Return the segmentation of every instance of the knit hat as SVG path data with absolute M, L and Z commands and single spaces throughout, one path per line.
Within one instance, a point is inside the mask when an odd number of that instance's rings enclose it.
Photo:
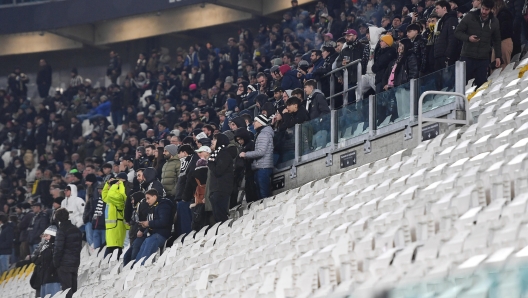
M 196 167 L 202 167 L 207 166 L 208 162 L 206 159 L 199 159 L 196 164 Z
M 202 146 L 206 146 L 210 147 L 212 143 L 211 139 L 207 138 L 202 138 L 198 140 L 197 140 Z
M 56 236 L 57 231 L 57 227 L 53 225 L 50 226 L 45 230 L 43 234 L 51 235 L 52 236 Z
M 286 64 L 287 65 L 281 65 L 279 68 L 281 74 L 284 75 L 286 72 L 291 70 L 291 67 L 290 66 Z
M 178 153 L 178 146 L 174 145 L 175 144 L 171 144 L 164 147 L 164 149 L 168 151 L 171 156 L 176 156 Z
M 118 179 L 128 180 L 127 174 L 123 172 L 119 173 L 116 177 Z
M 255 120 L 253 121 L 258 121 L 260 123 L 264 126 L 267 126 L 269 123 L 269 118 L 268 118 L 264 115 L 259 115 L 253 119 Z
M 78 180 L 82 180 L 82 178 L 83 178 L 81 173 L 77 172 L 73 174 Z
M 389 35 L 382 35 L 380 38 L 380 40 L 384 41 L 390 48 L 393 44 L 393 37 Z
M 189 90 L 192 91 L 196 90 L 197 89 L 197 85 L 195 84 L 190 84 L 189 86 Z
M 227 76 L 225 80 L 225 83 L 229 83 L 233 84 L 234 80 L 232 76 Z
M 229 141 L 233 141 L 234 139 L 234 133 L 230 130 L 226 131 L 222 133 L 227 136 L 229 140 Z
M 95 174 L 91 173 L 92 174 L 88 174 L 85 179 L 86 182 L 96 183 L 97 182 L 97 178 Z

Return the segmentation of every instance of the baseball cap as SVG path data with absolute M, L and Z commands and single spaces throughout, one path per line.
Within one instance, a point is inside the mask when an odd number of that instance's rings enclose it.
M 207 146 L 201 146 L 198 150 L 194 151 L 198 153 L 203 152 L 211 153 L 211 149 Z

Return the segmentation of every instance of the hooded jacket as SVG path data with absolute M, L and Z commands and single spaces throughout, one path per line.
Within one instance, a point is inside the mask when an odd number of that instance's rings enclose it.
M 71 193 L 70 197 L 65 197 L 61 204 L 61 207 L 67 209 L 69 212 L 69 218 L 74 226 L 80 227 L 84 224 L 83 217 L 85 202 L 82 198 L 78 197 L 77 189 L 76 185 L 72 184 L 68 184 L 71 189 Z
M 176 194 L 176 189 L 181 165 L 180 158 L 176 155 L 170 158 L 163 166 L 162 171 L 161 183 L 163 186 L 166 192 L 169 197 L 174 197 Z
M 498 21 L 490 11 L 488 19 L 482 24 L 480 20 L 480 10 L 476 10 L 468 13 L 466 15 L 462 20 L 456 29 L 455 34 L 458 39 L 463 42 L 461 56 L 476 59 L 489 59 L 489 55 L 491 50 L 490 45 L 493 45 L 496 57 L 502 57 L 501 46 L 500 26 Z M 481 39 L 475 43 L 469 41 L 470 35 L 476 35 Z M 435 45 L 435 52 L 436 50 L 436 43 Z
M 166 197 L 166 193 L 164 188 L 160 181 L 158 180 L 157 179 L 156 170 L 153 168 L 149 167 L 144 170 L 143 173 L 145 180 L 141 185 L 141 189 L 145 192 L 153 188 L 157 190 L 158 192 L 159 197 L 162 198 Z
M 260 169 L 264 169 L 273 168 L 273 154 L 274 146 L 273 141 L 274 133 L 272 128 L 268 126 L 265 126 L 257 129 L 257 134 L 254 151 L 246 152 L 246 159 L 253 159 L 252 166 L 252 170 Z
M 167 199 L 158 197 L 157 202 L 149 207 L 149 212 L 147 218 L 149 223 L 148 232 L 150 235 L 158 233 L 166 239 L 170 237 L 172 226 L 173 221 L 172 216 L 174 214 L 175 206 L 173 202 Z
M 11 255 L 13 247 L 14 241 L 13 242 L 14 236 L 14 228 L 12 223 L 10 222 L 5 222 L 0 228 L 0 255 Z
M 427 67 L 427 54 L 426 43 L 427 43 L 426 39 L 419 34 L 413 41 L 412 39 L 413 47 L 413 51 L 417 59 L 419 72 L 425 72 Z
M 297 71 L 295 70 L 290 70 L 286 72 L 285 72 L 282 78 L 281 85 L 281 87 L 285 90 L 292 90 L 298 88 L 302 88 L 302 85 L 300 81 L 297 77 Z
M 310 118 L 311 119 L 315 119 L 321 116 L 330 112 L 330 109 L 327 102 L 324 94 L 318 89 L 314 89 L 311 95 L 308 96 L 306 102 L 307 108 Z
M 208 178 L 208 188 L 210 194 L 217 192 L 225 193 L 230 195 L 232 192 L 234 184 L 234 167 L 233 162 L 236 156 L 232 156 L 231 151 L 227 149 L 230 142 L 227 136 L 223 134 L 218 134 L 217 137 L 216 149 L 210 156 L 208 163 L 210 178 Z
M 82 248 L 82 234 L 80 230 L 68 220 L 60 223 L 57 231 L 55 243 L 55 249 L 53 255 L 53 264 L 55 268 L 59 268 L 63 267 L 70 268 L 78 268 L 80 264 L 80 255 Z
M 187 175 L 193 172 L 196 165 L 196 162 L 199 158 L 196 153 L 191 155 L 184 158 L 180 159 L 180 170 L 176 188 L 175 202 L 181 201 L 184 191 L 186 187 L 187 179 Z
M 372 66 L 374 63 L 374 51 L 379 40 L 381 33 L 386 30 L 382 29 L 384 28 L 380 28 L 373 26 L 369 27 L 370 39 L 368 45 L 364 47 L 362 59 L 361 63 L 362 65 L 362 74 L 374 74 L 372 70 Z
M 457 48 L 458 50 L 457 39 L 455 36 L 455 29 L 459 26 L 456 11 L 452 11 L 447 13 L 438 21 L 437 26 L 437 34 L 435 39 L 434 50 L 434 57 L 437 58 L 444 57 L 448 58 L 452 61 L 456 60 L 459 53 L 456 53 Z
M 247 152 L 254 151 L 255 149 L 255 144 L 251 136 L 251 134 L 248 130 L 243 128 L 240 128 L 235 131 L 234 136 L 235 134 L 235 139 L 240 138 L 244 141 L 244 145 L 241 146 L 241 152 Z M 252 160 L 250 160 L 246 158 L 245 160 L 244 158 L 245 172 L 245 176 L 248 177 L 249 175 L 253 175 L 252 166 Z M 247 178 L 246 179 L 247 182 Z
M 102 199 L 106 204 L 105 215 L 106 241 L 107 247 L 123 247 L 126 234 L 126 228 L 124 220 L 124 211 L 126 199 L 126 192 L 124 184 L 120 181 L 119 181 L 111 185 L 107 182 L 105 185 L 102 192 Z

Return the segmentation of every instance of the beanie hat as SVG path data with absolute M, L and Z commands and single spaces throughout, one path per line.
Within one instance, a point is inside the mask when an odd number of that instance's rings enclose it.
M 78 180 L 82 180 L 82 178 L 83 178 L 81 173 L 77 172 L 73 174 Z
M 222 133 L 227 136 L 229 140 L 229 141 L 233 141 L 234 139 L 234 133 L 230 130 L 226 131 Z
M 123 172 L 119 173 L 116 177 L 118 179 L 128 180 L 128 178 L 127 173 Z
M 176 156 L 178 153 L 178 146 L 174 145 L 175 144 L 171 144 L 164 147 L 164 149 L 168 151 L 171 156 Z
M 96 183 L 97 182 L 97 178 L 95 174 L 91 173 L 92 174 L 88 174 L 85 179 L 85 181 L 93 183 Z
M 189 90 L 192 91 L 196 90 L 197 89 L 197 85 L 195 84 L 190 84 L 189 86 Z
M 280 73 L 281 73 L 283 76 L 286 72 L 291 70 L 291 67 L 290 66 L 286 64 L 287 65 L 281 65 L 279 68 Z
M 384 41 L 390 48 L 393 44 L 393 37 L 389 35 L 384 35 L 380 37 L 380 40 Z
M 56 236 L 57 231 L 57 227 L 54 225 L 49 226 L 46 230 L 45 230 L 43 234 L 51 235 L 52 236 Z
M 253 119 L 255 120 L 253 121 L 258 121 L 260 123 L 264 126 L 267 126 L 269 123 L 269 118 L 268 118 L 264 115 L 259 115 Z

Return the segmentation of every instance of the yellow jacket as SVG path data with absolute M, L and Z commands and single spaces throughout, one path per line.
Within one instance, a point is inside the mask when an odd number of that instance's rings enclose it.
M 106 238 L 107 247 L 123 247 L 126 234 L 126 226 L 124 220 L 124 211 L 126 198 L 125 185 L 120 181 L 112 185 L 106 183 L 102 192 L 102 199 L 106 204 L 105 216 Z

